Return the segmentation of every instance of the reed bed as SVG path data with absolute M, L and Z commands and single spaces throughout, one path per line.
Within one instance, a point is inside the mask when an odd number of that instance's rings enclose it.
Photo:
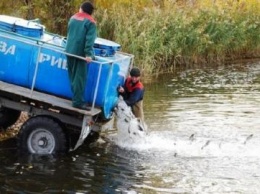
M 183 67 L 199 65 L 216 65 L 231 62 L 235 59 L 252 58 L 260 57 L 260 11 L 260 0 L 237 1 L 225 0 L 206 0 L 182 1 L 164 0 L 166 1 L 119 0 L 115 2 L 111 0 L 101 0 L 97 2 L 98 9 L 96 15 L 98 22 L 99 32 L 100 36 L 106 37 L 120 43 L 124 51 L 135 54 L 135 61 L 136 65 L 142 68 L 144 72 L 149 74 L 175 70 L 176 67 Z
M 97 21 L 98 29 L 100 37 L 110 39 L 119 43 L 122 47 L 122 51 L 135 54 L 135 64 L 141 68 L 145 74 L 150 74 L 172 71 L 176 68 L 182 68 L 191 67 L 199 65 L 216 65 L 231 62 L 235 60 L 249 58 L 260 58 L 260 0 L 115 0 L 93 0 L 97 8 L 94 15 Z M 48 31 L 61 34 L 66 35 L 67 23 L 70 16 L 78 10 L 81 0 L 50 0 L 46 1 L 36 0 L 23 1 L 9 0 L 2 0 L 0 3 L 0 9 L 2 13 L 22 17 L 29 19 L 40 18 L 42 23 L 46 25 Z

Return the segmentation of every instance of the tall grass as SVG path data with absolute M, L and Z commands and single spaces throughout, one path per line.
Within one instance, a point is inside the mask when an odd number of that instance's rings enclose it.
M 92 0 L 95 4 L 97 8 L 94 15 L 98 23 L 99 36 L 105 38 L 113 40 L 122 45 L 122 50 L 131 53 L 135 55 L 135 64 L 143 69 L 145 73 L 151 74 L 166 71 L 170 71 L 177 67 L 184 67 L 205 64 L 217 64 L 236 59 L 247 58 L 260 57 L 260 0 L 115 0 Z M 46 1 L 38 0 L 30 0 L 26 1 L 16 0 L 1 0 L 0 5 L 0 9 L 1 13 L 30 19 L 39 18 L 46 27 L 48 31 L 61 34 L 66 35 L 67 26 L 67 22 L 70 16 L 76 12 L 81 4 L 82 0 L 50 0 Z
M 151 73 L 171 70 L 178 66 L 190 66 L 198 64 L 216 64 L 223 63 L 229 60 L 248 57 L 260 57 L 260 17 L 260 4 L 259 0 L 236 1 L 230 0 L 203 0 L 183 1 L 163 0 L 159 1 L 131 0 L 119 0 L 117 1 L 107 0 L 96 1 L 98 8 L 96 15 L 98 21 L 99 35 L 114 40 L 122 45 L 123 51 L 129 52 L 135 54 L 135 63 L 147 73 Z

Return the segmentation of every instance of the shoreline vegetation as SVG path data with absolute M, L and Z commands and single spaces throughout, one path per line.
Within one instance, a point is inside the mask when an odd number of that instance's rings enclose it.
M 143 70 L 143 74 L 148 76 L 165 72 L 171 72 L 181 68 L 205 66 L 209 65 L 213 66 L 231 63 L 234 61 L 255 59 L 260 60 L 260 0 L 116 0 L 95 0 L 94 2 L 97 8 L 94 15 L 97 21 L 99 36 L 100 37 L 112 40 L 118 43 L 122 46 L 122 51 L 133 54 L 135 57 L 134 63 Z M 37 0 L 16 1 L 2 0 L 0 4 L 1 14 L 11 15 L 28 19 L 40 18 L 42 23 L 46 26 L 47 30 L 59 34 L 66 35 L 67 22 L 70 16 L 77 11 L 82 1 L 76 0 L 69 1 L 65 0 L 56 1 L 52 0 L 45 1 Z
M 107 5 L 109 8 L 105 14 L 99 15 L 98 21 L 102 24 L 100 28 L 102 34 L 109 36 L 116 41 L 122 44 L 122 48 L 135 55 L 135 62 L 148 74 L 173 71 L 177 68 L 183 68 L 204 65 L 217 65 L 232 62 L 233 60 L 258 58 L 260 61 L 260 33 L 260 0 L 201 0 L 175 1 L 171 0 L 143 1 L 143 5 L 136 2 L 129 4 L 122 0 L 125 4 L 118 5 L 118 2 L 111 6 Z M 111 30 L 112 36 L 108 34 L 106 26 L 114 26 L 114 30 Z

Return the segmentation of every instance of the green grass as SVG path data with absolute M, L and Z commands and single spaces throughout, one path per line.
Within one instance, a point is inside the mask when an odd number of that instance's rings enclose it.
M 147 0 L 95 0 L 97 9 L 94 16 L 97 20 L 99 35 L 100 37 L 110 39 L 122 45 L 122 51 L 130 53 L 135 55 L 135 65 L 140 67 L 145 74 L 151 74 L 163 72 L 172 71 L 176 68 L 182 68 L 203 65 L 217 65 L 225 63 L 229 61 L 246 58 L 260 58 L 260 0 Z M 0 4 L 0 9 L 1 13 L 30 19 L 39 18 L 49 31 L 60 34 L 66 35 L 67 23 L 69 17 L 77 11 L 81 1 L 77 0 L 70 1 L 66 0 L 55 1 L 51 0 L 45 1 L 38 0 L 28 1 L 2 0 Z
M 250 57 L 260 57 L 260 27 L 259 23 L 260 21 L 259 2 L 253 0 L 245 4 L 239 3 L 235 3 L 231 6 L 224 2 L 218 4 L 202 5 L 198 4 L 190 6 L 186 6 L 177 4 L 167 4 L 168 6 L 161 8 L 151 6 L 144 8 L 139 8 L 129 5 L 120 6 L 120 4 L 115 4 L 104 11 L 96 13 L 96 17 L 99 22 L 100 35 L 114 40 L 122 45 L 123 51 L 135 54 L 135 61 L 136 65 L 142 68 L 148 74 L 170 71 L 177 67 L 183 67 L 187 66 L 225 63 L 227 60 Z

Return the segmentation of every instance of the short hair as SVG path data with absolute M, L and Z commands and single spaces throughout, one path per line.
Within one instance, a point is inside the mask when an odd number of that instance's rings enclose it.
M 94 10 L 94 5 L 90 2 L 87 1 L 87 2 L 82 3 L 81 6 L 82 11 L 90 15 L 92 15 L 92 14 Z
M 141 74 L 140 69 L 136 67 L 133 67 L 130 72 L 130 76 L 139 77 Z

